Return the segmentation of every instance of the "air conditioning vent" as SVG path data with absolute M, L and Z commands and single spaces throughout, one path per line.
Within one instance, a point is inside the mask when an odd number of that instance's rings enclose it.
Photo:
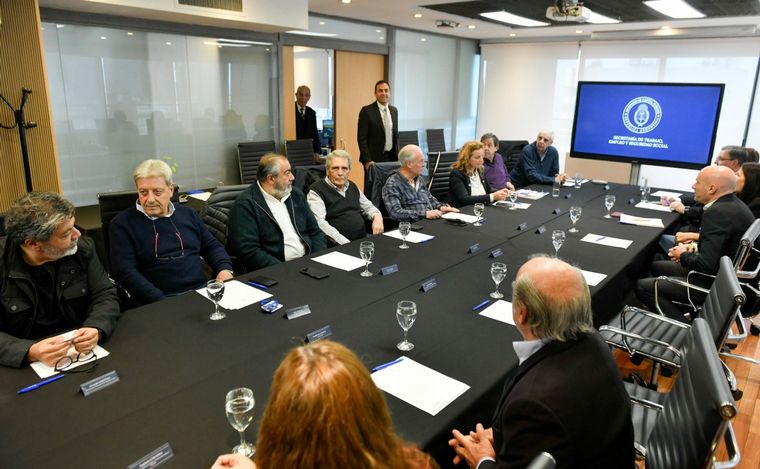
M 238 12 L 242 12 L 242 0 L 178 0 L 179 5 L 202 7 L 216 9 Z

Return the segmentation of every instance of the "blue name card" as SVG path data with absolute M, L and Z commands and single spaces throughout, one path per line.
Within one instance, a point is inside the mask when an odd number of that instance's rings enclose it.
M 311 313 L 309 305 L 303 305 L 299 306 L 285 310 L 285 316 L 289 320 L 297 318 Z
M 383 275 L 389 275 L 395 273 L 399 271 L 397 264 L 392 264 L 381 268 L 380 274 Z
M 435 278 L 431 278 L 423 282 L 420 289 L 424 292 L 428 292 L 429 291 L 437 286 L 437 282 Z
M 540 225 L 535 231 L 535 234 L 542 234 L 546 231 L 546 227 L 544 225 Z
M 328 325 L 319 329 L 306 334 L 305 341 L 307 343 L 312 343 L 317 341 L 328 337 L 332 335 L 331 327 Z
M 479 243 L 472 244 L 474 245 L 469 246 L 467 251 L 470 255 L 471 254 L 478 252 L 480 250 L 480 246 Z
M 526 222 L 522 222 L 524 223 L 520 223 L 517 227 L 517 230 L 521 231 L 527 229 L 527 224 Z
M 501 248 L 496 248 L 490 252 L 489 257 L 494 258 L 501 257 L 499 256 L 503 255 L 503 252 Z
M 162 445 L 137 461 L 129 465 L 127 469 L 148 469 L 156 467 L 171 459 L 174 455 L 171 447 L 168 442 Z
M 86 397 L 102 389 L 118 382 L 119 378 L 115 370 L 114 370 L 93 379 L 85 382 L 80 385 L 80 390 L 83 394 Z

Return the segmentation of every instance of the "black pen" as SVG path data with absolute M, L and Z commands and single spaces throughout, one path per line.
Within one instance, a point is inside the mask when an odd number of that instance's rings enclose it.
M 62 373 L 39 382 L 29 386 L 23 388 L 18 391 L 17 394 L 23 394 L 37 389 L 43 386 L 63 378 L 66 375 Z
M 264 285 L 251 281 L 247 281 L 248 284 L 255 287 L 266 290 L 268 287 Z
M 375 372 L 383 369 L 398 363 L 402 361 L 404 358 L 403 356 L 390 362 L 379 365 L 371 369 L 371 372 Z

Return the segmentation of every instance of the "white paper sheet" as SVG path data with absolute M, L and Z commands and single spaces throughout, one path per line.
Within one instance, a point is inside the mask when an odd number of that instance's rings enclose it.
M 488 318 L 503 322 L 508 324 L 515 325 L 513 318 L 511 302 L 503 300 L 497 300 L 482 311 L 479 315 Z
M 573 187 L 575 186 L 574 182 L 571 178 L 567 178 L 565 182 L 564 181 L 563 186 L 568 187 Z M 587 179 L 582 179 L 581 184 L 585 184 L 586 183 L 590 181 Z
M 403 357 L 399 362 L 375 372 L 371 375 L 376 385 L 384 391 L 434 416 L 470 388 L 468 385 L 447 376 L 419 363 L 407 357 Z
M 670 206 L 665 206 L 658 202 L 640 202 L 635 205 L 635 207 L 640 208 L 660 211 L 667 212 L 671 212 Z
M 527 199 L 532 200 L 537 200 L 549 194 L 546 192 L 540 191 L 525 189 L 517 190 L 518 197 Z
M 675 199 L 680 198 L 682 194 L 683 193 L 672 192 L 661 190 L 659 190 L 655 192 L 650 194 L 651 196 L 656 197 L 669 197 Z
M 334 251 L 317 257 L 312 258 L 312 260 L 332 267 L 346 271 L 351 271 L 365 266 L 365 261 L 358 257 Z
M 653 218 L 637 217 L 624 214 L 621 214 L 620 219 L 620 223 L 626 224 L 630 224 L 640 226 L 653 227 L 660 228 L 664 228 L 664 225 L 661 219 L 657 218 Z
M 506 201 L 497 201 L 492 204 L 500 207 L 504 207 L 508 208 L 512 206 L 511 202 L 504 200 Z M 518 209 L 527 209 L 532 205 L 529 203 L 519 202 L 515 202 L 515 208 Z
M 466 214 L 453 212 L 447 212 L 442 215 L 442 218 L 446 219 L 455 220 L 459 220 L 463 221 L 467 223 L 473 223 L 477 221 L 477 217 L 473 215 Z
M 589 233 L 581 239 L 581 241 L 613 247 L 627 249 L 634 241 L 601 235 Z
M 188 197 L 192 197 L 199 200 L 203 201 L 207 201 L 208 199 L 212 194 L 211 192 L 201 192 L 197 193 L 187 194 Z
M 596 286 L 608 276 L 608 275 L 584 270 L 580 269 L 586 281 L 589 286 Z
M 55 371 L 54 366 L 50 366 L 46 365 L 41 362 L 32 362 L 30 365 L 32 369 L 36 372 L 41 379 L 44 379 L 60 373 L 60 372 Z M 91 359 L 83 362 L 75 362 L 65 370 L 71 370 L 83 365 L 90 363 L 93 361 L 98 360 L 111 354 L 99 345 L 96 345 L 93 349 L 96 358 Z M 67 353 L 73 359 L 79 354 L 73 345 L 72 345 Z
M 406 242 L 417 243 L 423 243 L 428 241 L 434 238 L 434 236 L 421 233 L 420 232 L 410 231 L 409 235 L 406 238 Z M 400 234 L 398 229 L 387 232 L 384 232 L 383 235 L 387 236 L 401 240 L 403 238 Z
M 225 283 L 225 289 L 223 297 L 219 303 L 220 307 L 229 310 L 239 309 L 273 296 L 273 295 L 236 280 L 230 280 Z M 196 292 L 208 299 L 208 295 L 205 287 L 196 290 Z

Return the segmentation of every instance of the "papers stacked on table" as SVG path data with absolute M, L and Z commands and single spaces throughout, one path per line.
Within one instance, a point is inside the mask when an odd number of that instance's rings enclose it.
M 494 206 L 505 207 L 511 207 L 512 203 L 508 201 L 504 200 L 506 201 L 497 201 L 493 203 Z M 532 205 L 528 203 L 519 202 L 515 202 L 515 208 L 518 209 L 526 209 L 528 208 Z
M 225 289 L 223 297 L 219 304 L 222 308 L 230 310 L 240 309 L 262 300 L 274 296 L 270 294 L 236 280 L 224 281 Z M 209 298 L 205 287 L 196 290 L 196 292 L 205 297 Z
M 406 238 L 406 242 L 417 243 L 423 243 L 428 241 L 434 238 L 434 236 L 428 235 L 413 231 L 412 230 Z M 387 236 L 401 240 L 403 238 L 400 234 L 398 229 L 387 232 L 384 232 L 383 235 Z
M 667 212 L 671 212 L 670 206 L 665 206 L 658 202 L 640 202 L 635 205 L 635 207 L 645 209 L 662 211 Z
M 539 191 L 535 190 L 523 189 L 518 189 L 517 193 L 519 197 L 531 200 L 537 200 L 549 194 L 547 192 Z
M 581 241 L 613 247 L 616 247 L 626 249 L 634 242 L 629 240 L 606 236 L 589 233 L 581 239 Z
M 640 226 L 653 227 L 660 228 L 664 228 L 664 225 L 661 219 L 657 218 L 653 218 L 637 217 L 624 214 L 621 214 L 620 219 L 620 223 L 626 224 L 630 224 Z
M 473 223 L 477 221 L 477 216 L 453 212 L 447 212 L 442 215 L 442 218 L 452 220 L 460 220 L 466 223 Z
M 677 199 L 681 197 L 682 193 L 671 192 L 667 191 L 659 190 L 655 192 L 650 194 L 651 196 L 656 197 L 667 197 L 673 199 Z
M 605 274 L 597 273 L 595 272 L 587 271 L 580 269 L 583 276 L 589 286 L 596 286 L 608 276 Z
M 440 373 L 409 358 L 404 356 L 397 362 L 376 371 L 371 375 L 374 382 L 382 390 L 434 416 L 470 388 L 468 385 Z
M 99 345 L 96 345 L 92 351 L 94 355 L 91 359 L 83 361 L 78 361 L 73 363 L 68 367 L 66 369 L 67 371 L 92 362 L 107 356 L 111 354 Z M 54 366 L 48 366 L 41 362 L 34 362 L 29 365 L 36 372 L 41 379 L 45 379 L 61 372 L 55 371 Z M 73 344 L 68 351 L 67 355 L 75 359 L 79 353 L 76 350 Z
M 575 185 L 574 181 L 573 179 L 568 177 L 563 184 L 563 186 L 568 187 L 574 187 Z M 581 184 L 585 184 L 586 183 L 590 181 L 587 179 L 582 179 Z
M 503 300 L 498 300 L 483 310 L 479 315 L 485 317 L 513 325 L 515 325 L 513 318 L 511 302 Z
M 357 269 L 365 266 L 365 261 L 358 257 L 334 251 L 327 254 L 312 258 L 312 260 L 341 270 L 349 271 Z

